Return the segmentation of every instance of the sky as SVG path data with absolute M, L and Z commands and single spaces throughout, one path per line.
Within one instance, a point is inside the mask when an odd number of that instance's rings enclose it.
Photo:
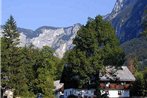
M 19 27 L 36 30 L 38 27 L 44 26 L 63 27 L 67 27 L 77 23 L 86 24 L 88 16 L 93 18 L 98 15 L 105 15 L 111 12 L 113 8 L 116 1 L 117 0 L 2 0 L 2 9 L 0 13 L 2 13 L 1 21 L 2 21 L 1 25 L 5 24 L 5 23 L 10 16 L 11 15 L 13 16 L 16 21 L 18 27 Z

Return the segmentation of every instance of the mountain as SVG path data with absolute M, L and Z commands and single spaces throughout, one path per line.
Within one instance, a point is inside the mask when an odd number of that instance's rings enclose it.
M 113 9 L 111 13 L 106 15 L 104 18 L 106 20 L 110 22 L 114 28 L 119 39 L 121 43 L 121 47 L 122 47 L 126 55 L 126 58 L 130 58 L 128 57 L 132 56 L 136 57 L 139 60 L 138 65 L 139 63 L 139 67 L 144 68 L 145 65 L 146 67 L 147 61 L 147 40 L 145 37 L 141 36 L 141 34 L 143 30 L 143 23 L 147 17 L 147 0 L 117 0 Z
M 147 0 L 117 0 L 113 9 L 111 13 L 104 16 L 104 19 L 112 23 L 112 25 L 116 31 L 116 34 L 120 40 L 121 43 L 127 42 L 127 41 L 138 37 L 143 28 L 142 24 L 143 22 L 144 17 L 147 16 L 147 14 L 144 14 L 144 11 L 147 10 Z M 75 25 L 68 27 L 58 27 L 44 26 L 40 27 L 34 31 L 29 29 L 19 28 L 18 29 L 19 33 L 20 31 L 20 46 L 23 47 L 23 46 L 33 44 L 35 47 L 40 48 L 41 48 L 46 45 L 52 47 L 55 51 L 55 55 L 59 57 L 60 58 L 62 58 L 65 52 L 73 47 L 72 41 L 74 37 L 75 37 L 78 30 L 80 29 L 81 25 L 79 24 L 75 24 Z M 0 29 L 0 33 L 2 30 L 3 29 Z M 1 36 L 2 36 L 1 32 L 0 35 Z M 128 45 L 123 45 L 126 46 Z
M 147 59 L 147 38 L 143 37 L 138 37 L 140 38 L 135 38 L 128 41 L 122 44 L 121 43 L 121 47 L 125 50 L 123 51 L 127 54 L 125 55 L 133 55 L 137 57 L 139 61 L 143 61 L 143 60 Z
M 22 46 L 23 48 L 23 46 L 31 44 L 38 48 L 42 48 L 43 46 L 47 46 L 52 47 L 55 51 L 55 55 L 59 57 L 60 58 L 62 58 L 65 52 L 73 47 L 72 42 L 73 38 L 75 37 L 78 30 L 80 29 L 81 25 L 79 24 L 75 24 L 74 26 L 66 27 L 65 28 L 61 27 L 57 27 L 43 26 L 34 31 L 28 29 L 18 28 L 18 30 L 20 33 L 20 46 Z
M 147 38 L 142 36 L 141 37 L 135 38 L 125 42 L 122 44 L 121 45 L 122 49 L 123 48 L 126 55 L 126 59 L 128 59 L 129 61 L 130 58 L 136 62 L 134 63 L 137 63 L 137 66 L 136 67 L 140 69 L 138 70 L 143 70 L 145 66 L 146 68 L 147 66 Z M 136 61 L 137 59 L 137 62 Z M 131 65 L 131 62 L 130 63 Z
M 60 58 L 62 58 L 65 52 L 68 50 L 73 48 L 73 46 L 72 42 L 73 38 L 75 38 L 76 35 L 78 30 L 80 29 L 81 25 L 82 24 L 77 23 L 72 26 L 66 27 L 58 27 L 44 26 L 40 27 L 34 31 L 29 29 L 19 28 L 18 27 L 18 31 L 20 34 L 20 38 L 19 36 L 20 42 L 19 46 L 22 47 L 27 46 L 32 44 L 34 47 L 38 48 L 42 48 L 43 46 L 47 46 L 52 47 L 55 51 L 55 55 Z M 1 26 L 0 30 L 0 38 L 2 35 L 1 31 L 2 33 L 3 29 L 2 31 L 3 26 Z
M 39 33 L 39 36 L 37 37 L 32 38 L 31 40 L 32 44 L 39 48 L 40 48 L 46 45 L 52 47 L 54 50 L 55 48 L 56 54 L 57 56 L 61 58 L 62 58 L 62 57 L 65 52 L 73 47 L 72 42 L 73 38 L 75 37 L 78 30 L 80 29 L 81 25 L 79 24 L 74 24 L 76 25 L 64 28 L 57 28 L 45 27 L 47 26 L 43 27 L 42 27 L 36 30 L 37 31 L 34 31 Z
M 144 18 L 146 14 L 144 14 L 144 11 L 147 10 L 147 0 L 117 0 L 113 9 L 112 12 L 104 17 L 106 20 L 111 22 L 112 24 L 112 25 L 116 31 L 116 35 L 117 35 L 121 42 L 122 43 L 126 41 L 130 40 L 139 36 L 139 35 L 142 31 L 143 27 L 142 29 L 142 23 Z

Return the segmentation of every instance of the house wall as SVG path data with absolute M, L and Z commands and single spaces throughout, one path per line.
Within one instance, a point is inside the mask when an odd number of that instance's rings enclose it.
M 60 98 L 60 92 L 56 92 L 55 97 L 56 98 Z
M 120 97 L 130 97 L 130 93 L 129 90 L 108 90 L 108 95 L 110 98 L 113 97 L 111 98 Z M 104 93 L 104 91 L 101 91 L 101 93 Z M 120 94 L 119 95 L 119 93 L 120 93 Z
M 66 98 L 70 95 L 72 95 L 79 96 L 79 95 L 83 97 L 85 96 L 90 97 L 92 97 L 94 94 L 94 90 L 93 89 L 89 90 L 84 89 L 86 90 L 82 89 L 65 89 L 64 92 L 64 98 Z
M 65 89 L 64 92 L 64 98 L 66 98 L 70 95 L 74 95 L 77 96 L 81 95 L 83 98 L 84 96 L 91 97 L 92 98 L 94 95 L 94 89 L 89 90 L 77 89 Z M 130 91 L 128 90 L 107 90 L 108 92 L 108 96 L 111 98 L 126 97 L 130 97 Z M 105 93 L 106 89 L 105 91 L 103 90 L 101 90 L 101 94 Z

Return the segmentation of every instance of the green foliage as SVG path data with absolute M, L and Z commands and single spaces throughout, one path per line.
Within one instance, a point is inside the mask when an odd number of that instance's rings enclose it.
M 99 75 L 99 70 L 104 67 L 102 66 L 112 65 L 119 66 L 123 64 L 124 54 L 122 50 L 119 46 L 119 44 L 118 40 L 115 35 L 115 33 L 113 29 L 109 23 L 103 20 L 101 16 L 98 16 L 94 19 L 89 19 L 89 20 L 86 25 L 81 27 L 82 28 L 78 31 L 77 35 L 73 41 L 73 44 L 76 46 L 66 54 L 63 59 L 65 59 L 64 64 L 65 64 L 63 72 L 61 82 L 62 80 L 65 84 L 65 88 L 71 88 L 69 87 L 78 88 L 89 88 L 92 83 L 94 82 L 97 92 L 97 96 L 101 95 L 100 94 L 98 86 L 99 86 L 99 78 L 97 78 Z
M 147 30 L 147 10 L 145 10 L 144 13 L 143 25 L 143 29 L 146 30 Z
M 147 59 L 147 47 L 146 49 L 147 45 L 146 42 L 147 44 L 147 40 L 143 37 L 139 37 L 141 38 L 135 38 L 122 44 L 121 46 L 124 50 L 126 55 L 135 55 L 139 60 L 140 61 L 145 61 L 143 60 Z
M 136 80 L 133 84 L 133 86 L 131 88 L 131 95 L 134 96 L 147 96 L 147 67 L 145 66 L 142 67 L 144 68 L 139 68 L 141 67 L 139 62 L 136 60 L 137 61 L 135 65 L 137 65 L 136 68 L 134 76 L 135 76 Z
M 119 44 L 118 40 L 115 35 L 114 29 L 111 26 L 109 22 L 103 20 L 101 16 L 97 16 L 94 20 L 88 21 L 88 23 L 79 30 L 77 35 L 73 42 L 76 46 L 75 45 L 75 50 L 76 48 L 86 52 L 86 56 L 92 56 L 97 53 L 98 54 L 101 56 L 104 61 L 103 64 L 106 65 L 114 65 L 119 66 L 117 65 L 122 65 L 124 61 L 123 62 L 124 54 L 122 50 L 119 46 Z
M 135 74 L 136 80 L 133 84 L 133 87 L 131 89 L 131 95 L 136 96 L 147 96 L 147 92 L 146 94 L 147 90 L 146 85 L 147 84 L 146 79 L 146 75 L 147 71 L 146 68 L 144 72 L 141 71 L 137 71 Z
M 125 50 L 125 54 L 127 55 L 126 57 L 130 56 L 128 55 L 133 55 L 138 58 L 139 62 L 138 60 L 136 64 L 131 64 L 134 65 L 138 65 L 134 67 L 136 67 L 136 71 L 135 74 L 136 80 L 133 84 L 132 88 L 131 89 L 131 95 L 134 96 L 147 96 L 147 76 L 146 78 L 147 74 L 146 75 L 147 71 L 147 67 L 146 69 L 147 65 L 146 61 L 147 57 L 147 47 L 146 49 L 147 45 L 147 14 L 145 13 L 146 14 L 144 18 L 142 26 L 143 26 L 143 32 L 142 32 L 140 37 L 139 38 L 135 38 L 129 41 L 124 43 L 121 45 L 124 50 Z
M 142 31 L 141 36 L 145 37 L 147 40 L 147 10 L 145 10 L 144 15 L 143 24 L 142 22 L 143 32 Z
M 147 96 L 147 67 L 146 67 L 143 72 L 144 84 L 144 91 L 143 89 L 144 96 Z
M 10 48 L 14 46 L 18 45 L 19 41 L 19 33 L 17 32 L 17 28 L 16 23 L 13 17 L 11 15 L 10 17 L 4 26 L 4 31 L 2 32 L 4 37 L 3 36 L 3 40 L 7 43 L 7 48 Z
M 34 97 L 37 93 L 41 93 L 43 94 L 45 98 L 49 98 L 53 97 L 53 88 L 54 90 L 53 82 L 55 78 L 56 80 L 58 76 L 56 75 L 58 66 L 60 61 L 58 58 L 53 55 L 55 53 L 54 52 L 51 48 L 46 46 L 41 49 L 34 48 L 33 46 L 25 47 L 18 47 L 19 41 L 19 34 L 17 31 L 16 22 L 15 22 L 13 17 L 11 16 L 8 20 L 4 26 L 4 31 L 2 32 L 4 36 L 1 39 L 1 58 L 2 56 L 1 63 L 1 70 L 2 74 L 1 77 L 2 83 L 2 87 L 9 87 L 13 89 L 14 89 L 14 94 L 15 96 L 30 97 L 28 98 Z M 58 70 L 60 69 L 59 67 Z
M 53 78 L 57 77 L 55 76 L 56 66 L 58 64 L 58 60 L 56 63 L 57 58 L 53 56 L 53 50 L 50 48 L 46 46 L 44 47 L 42 48 L 44 49 L 39 50 L 37 49 L 34 55 L 35 57 L 35 62 L 33 67 L 35 74 L 34 72 L 35 76 L 34 75 L 35 80 L 33 81 L 34 85 L 33 83 L 33 89 L 35 94 L 39 93 L 43 93 L 45 97 L 46 96 L 53 96 L 53 88 L 54 90 L 53 83 Z
M 17 46 L 19 43 L 19 33 L 17 31 L 17 27 L 14 19 L 11 15 L 9 20 L 8 18 L 8 20 L 4 26 L 4 31 L 2 32 L 4 36 L 3 37 L 1 40 L 1 54 L 2 60 L 1 58 L 2 78 L 2 86 L 7 86 L 12 88 L 15 89 L 15 93 L 16 95 L 20 95 L 25 92 L 26 93 L 28 93 L 27 88 L 28 90 L 28 86 L 26 85 L 26 81 L 27 81 L 24 74 L 24 67 L 20 64 L 22 63 L 19 63 L 23 61 L 23 57 L 22 59 L 20 48 L 17 47 Z M 22 83 L 24 84 L 22 87 Z
M 147 38 L 147 30 L 142 32 L 142 37 L 143 35 L 146 39 Z
M 37 73 L 38 74 L 36 80 L 35 79 L 36 88 L 38 93 L 42 93 L 44 96 L 49 97 L 53 96 L 53 91 L 52 91 L 54 86 L 53 85 L 53 79 L 49 72 L 48 68 L 38 68 Z

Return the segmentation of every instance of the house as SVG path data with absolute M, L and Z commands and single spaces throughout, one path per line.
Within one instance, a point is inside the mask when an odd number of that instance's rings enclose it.
M 127 66 L 123 66 L 118 68 L 116 68 L 113 66 L 107 66 L 106 69 L 106 73 L 104 75 L 100 74 L 100 82 L 101 94 L 106 93 L 107 93 L 110 98 L 126 97 L 124 98 L 129 97 L 130 97 L 130 90 L 129 90 L 132 84 L 132 82 L 136 81 L 135 80 L 135 77 L 133 75 L 129 70 Z
M 117 68 L 113 66 L 109 66 L 105 67 L 105 72 L 103 72 L 101 71 L 99 75 L 100 83 L 99 87 L 100 87 L 101 96 L 102 94 L 106 94 L 111 98 L 130 97 L 130 90 L 129 90 L 132 84 L 132 82 L 136 81 L 135 80 L 135 77 L 133 75 L 126 66 L 117 67 Z M 89 88 L 91 89 L 81 89 L 75 88 L 69 87 L 71 88 L 65 88 L 64 91 L 64 98 L 68 98 L 68 96 L 73 95 L 77 96 L 79 98 L 93 98 L 97 97 L 95 95 L 95 89 Z
M 62 98 L 60 97 L 65 95 L 63 93 L 64 89 L 64 84 L 59 82 L 61 81 L 60 80 L 56 80 L 55 82 L 54 80 L 54 85 L 55 89 L 54 87 L 55 98 Z

